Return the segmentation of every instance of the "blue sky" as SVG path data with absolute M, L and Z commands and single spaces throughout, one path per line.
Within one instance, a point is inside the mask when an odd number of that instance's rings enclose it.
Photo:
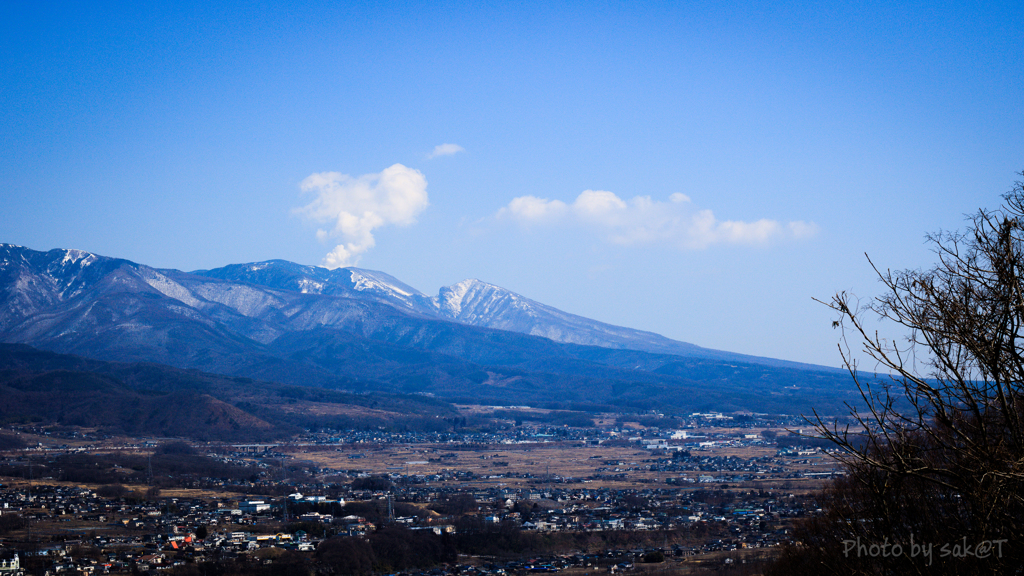
M 472 276 L 574 313 L 718 349 L 831 365 L 840 364 L 829 311 L 812 301 L 846 289 L 868 298 L 880 290 L 863 253 L 885 268 L 918 268 L 933 262 L 924 234 L 963 226 L 963 214 L 996 205 L 1024 167 L 1024 17 L 1013 3 L 552 3 L 113 3 L 12 3 L 0 5 L 0 240 L 39 249 L 78 248 L 160 267 L 189 270 L 277 258 L 309 264 L 345 264 L 386 271 L 427 293 Z

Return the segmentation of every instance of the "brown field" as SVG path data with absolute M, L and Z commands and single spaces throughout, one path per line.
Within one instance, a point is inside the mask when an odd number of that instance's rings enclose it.
M 372 474 L 434 475 L 447 471 L 471 471 L 478 477 L 470 481 L 459 481 L 457 485 L 475 488 L 502 486 L 514 488 L 554 485 L 554 479 L 563 478 L 558 487 L 629 489 L 640 487 L 659 488 L 680 487 L 667 484 L 664 480 L 686 474 L 691 477 L 708 473 L 695 470 L 683 472 L 666 472 L 643 470 L 652 460 L 668 456 L 660 452 L 639 449 L 634 446 L 582 445 L 577 442 L 550 442 L 529 444 L 492 444 L 468 448 L 434 444 L 383 445 L 363 444 L 287 449 L 297 461 L 306 461 L 318 466 L 344 470 L 357 470 Z M 765 476 L 733 487 L 780 488 L 785 483 L 790 491 L 801 492 L 818 489 L 822 481 L 809 479 L 782 479 Z M 775 455 L 776 449 L 771 446 L 719 447 L 694 453 L 698 455 L 750 458 Z M 511 473 L 530 474 L 532 478 L 490 478 Z M 819 470 L 823 468 L 807 465 L 794 465 L 791 470 Z M 589 477 L 596 477 L 591 481 L 583 481 Z M 625 477 L 611 478 L 622 473 Z
M 501 487 L 518 488 L 671 488 L 687 490 L 718 488 L 721 484 L 668 484 L 665 480 L 686 476 L 693 478 L 703 474 L 733 476 L 733 472 L 703 472 L 694 469 L 666 472 L 645 470 L 655 460 L 672 457 L 670 452 L 645 450 L 623 440 L 613 440 L 598 446 L 576 441 L 560 441 L 511 444 L 462 445 L 452 444 L 394 444 L 356 443 L 327 445 L 283 444 L 276 449 L 302 463 L 344 471 L 357 471 L 372 474 L 430 475 L 467 470 L 476 476 L 473 480 L 450 481 L 449 484 L 471 488 Z M 87 446 L 92 453 L 112 452 L 148 454 L 152 449 L 132 448 L 129 444 L 158 443 L 166 439 L 141 439 L 111 438 L 98 447 L 84 442 L 24 434 L 20 437 L 31 443 L 40 442 L 52 446 L 57 441 L 73 449 Z M 785 478 L 769 474 L 762 474 L 744 482 L 729 482 L 730 488 L 783 490 L 799 494 L 820 489 L 823 483 L 821 479 Z M 743 459 L 776 456 L 776 446 L 715 446 L 691 451 L 694 456 L 738 457 Z M 807 472 L 826 471 L 838 467 L 828 456 L 820 455 L 807 458 L 807 463 L 797 463 L 798 458 L 786 459 L 786 472 Z M 238 499 L 240 494 L 205 490 L 164 489 L 162 495 L 179 498 Z M 760 433 L 761 429 L 704 427 L 688 431 L 695 435 L 748 434 Z M 495 407 L 459 406 L 460 410 L 470 413 L 493 412 Z M 594 419 L 615 422 L 616 415 L 599 415 Z M 361 415 L 377 414 L 376 410 L 359 408 Z M 530 475 L 526 478 L 498 477 L 512 475 Z M 10 484 L 19 485 L 20 481 L 11 479 Z M 539 409 L 529 409 L 538 412 L 551 412 Z M 51 484 L 68 484 L 47 480 Z M 15 450 L 11 456 L 23 453 Z

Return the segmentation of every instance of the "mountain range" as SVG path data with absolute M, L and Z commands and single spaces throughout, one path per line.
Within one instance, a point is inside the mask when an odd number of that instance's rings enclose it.
M 371 300 L 391 305 L 401 310 L 469 325 L 503 330 L 544 337 L 559 342 L 691 356 L 740 359 L 741 355 L 722 352 L 668 339 L 657 334 L 607 324 L 570 314 L 527 298 L 503 288 L 474 279 L 468 279 L 451 286 L 442 287 L 437 296 L 430 297 L 385 273 L 349 267 L 330 270 L 320 267 L 304 266 L 280 260 L 259 263 L 231 265 L 214 270 L 197 271 L 192 274 L 279 290 Z M 770 359 L 758 358 L 761 362 L 773 363 Z
M 756 412 L 807 413 L 813 407 L 826 411 L 841 411 L 842 403 L 859 398 L 845 371 L 714 350 L 573 315 L 476 279 L 441 288 L 437 296 L 426 295 L 386 273 L 355 268 L 325 269 L 276 260 L 188 272 L 158 268 L 66 248 L 42 252 L 0 243 L 0 341 L 107 361 L 156 363 L 236 377 L 348 391 L 430 395 L 465 403 L 521 404 L 590 410 L 655 409 L 677 413 L 694 410 L 747 410 Z

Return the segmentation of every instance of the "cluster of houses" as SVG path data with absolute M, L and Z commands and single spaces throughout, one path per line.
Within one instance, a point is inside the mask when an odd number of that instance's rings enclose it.
M 577 531 L 589 532 L 670 530 L 714 524 L 716 536 L 691 547 L 671 549 L 672 554 L 691 554 L 712 550 L 772 547 L 786 540 L 789 520 L 816 512 L 814 499 L 782 489 L 766 491 L 749 488 L 754 480 L 819 478 L 837 473 L 821 449 L 805 447 L 781 448 L 771 456 L 748 457 L 724 456 L 717 448 L 739 448 L 768 444 L 760 434 L 742 428 L 765 423 L 749 419 L 741 426 L 719 413 L 690 414 L 691 428 L 589 429 L 549 426 L 521 427 L 509 432 L 412 432 L 352 431 L 310 434 L 301 441 L 311 444 L 389 444 L 480 445 L 566 441 L 597 445 L 612 441 L 638 448 L 636 462 L 602 457 L 592 475 L 576 478 L 550 474 L 539 478 L 513 468 L 489 467 L 486 478 L 454 466 L 429 474 L 408 474 L 403 470 L 384 474 L 389 489 L 357 489 L 350 481 L 371 471 L 322 469 L 314 472 L 338 478 L 336 482 L 291 480 L 264 473 L 229 485 L 225 478 L 196 478 L 193 485 L 248 492 L 252 495 L 233 499 L 105 497 L 88 488 L 35 480 L 31 486 L 0 486 L 0 515 L 16 515 L 28 522 L 28 528 L 0 535 L 0 576 L 22 576 L 26 561 L 45 558 L 51 574 L 100 573 L 159 570 L 212 558 L 250 557 L 270 548 L 310 552 L 331 535 L 365 536 L 387 522 L 418 530 L 457 534 L 463 513 L 487 523 L 540 532 Z M 269 470 L 265 457 L 289 459 L 273 445 L 249 445 L 216 457 L 227 463 Z M 443 504 L 457 497 L 471 497 L 472 508 L 455 513 L 446 513 Z M 731 427 L 729 434 L 706 431 L 712 423 Z M 655 474 L 668 488 L 645 484 Z M 359 452 L 350 450 L 352 466 L 360 465 Z M 632 479 L 631 488 L 612 488 Z
M 16 514 L 31 522 L 36 540 L 12 542 L 10 538 L 0 543 L 6 551 L 17 545 L 20 553 L 48 557 L 55 572 L 72 570 L 97 573 L 169 567 L 176 563 L 201 561 L 212 555 L 220 557 L 253 553 L 267 547 L 312 551 L 326 534 L 365 534 L 375 529 L 375 522 L 392 522 L 416 529 L 450 532 L 457 530 L 457 518 L 427 514 L 411 516 L 388 515 L 389 504 L 445 502 L 458 494 L 470 495 L 477 504 L 470 513 L 492 523 L 515 522 L 522 530 L 563 531 L 656 530 L 707 522 L 730 529 L 733 547 L 769 547 L 785 540 L 785 519 L 809 514 L 815 503 L 791 494 L 657 489 L 630 489 L 553 487 L 532 489 L 497 487 L 466 492 L 455 487 L 431 489 L 397 485 L 389 492 L 352 491 L 348 496 L 364 504 L 374 502 L 383 515 L 374 521 L 354 514 L 331 514 L 325 510 L 346 511 L 346 500 L 304 495 L 298 490 L 285 497 L 231 501 L 167 498 L 154 502 L 129 502 L 122 498 L 103 498 L 87 488 L 39 484 L 29 489 L 0 488 L 0 514 Z M 20 559 L 8 558 L 0 568 L 0 576 L 18 573 Z M 303 528 L 313 524 L 324 526 L 315 536 Z M 687 552 L 723 545 L 712 541 Z

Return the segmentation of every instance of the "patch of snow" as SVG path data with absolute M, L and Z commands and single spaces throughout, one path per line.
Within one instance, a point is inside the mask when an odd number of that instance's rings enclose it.
M 352 277 L 354 281 L 354 289 L 358 291 L 382 291 L 388 293 L 395 293 L 406 297 L 411 296 L 411 293 L 394 286 L 386 284 L 361 274 L 353 273 Z
M 93 254 L 81 250 L 73 249 L 67 249 L 61 263 L 62 267 L 70 263 L 73 264 L 83 260 L 83 265 L 87 265 L 96 259 Z
M 306 293 L 323 294 L 324 283 L 307 278 L 302 278 L 298 283 L 301 293 L 306 294 Z
M 261 315 L 268 309 L 281 307 L 284 303 L 265 290 L 245 285 L 212 282 L 208 283 L 199 283 L 192 286 L 193 291 L 198 295 L 206 300 L 219 303 L 229 307 L 248 317 L 256 317 Z
M 467 294 L 478 284 L 485 284 L 475 279 L 467 279 L 451 286 L 445 287 L 440 291 L 437 304 L 441 312 L 446 314 L 453 318 L 461 317 Z
M 154 271 L 150 274 L 143 274 L 143 279 L 146 283 L 166 296 L 176 299 L 189 306 L 196 308 L 201 306 L 202 302 L 193 296 L 191 292 L 183 286 L 161 274 Z
M 355 268 L 347 268 L 353 283 L 353 288 L 358 291 L 379 292 L 400 297 L 408 305 L 408 299 L 418 296 L 423 297 L 424 295 L 416 289 L 385 273 Z

